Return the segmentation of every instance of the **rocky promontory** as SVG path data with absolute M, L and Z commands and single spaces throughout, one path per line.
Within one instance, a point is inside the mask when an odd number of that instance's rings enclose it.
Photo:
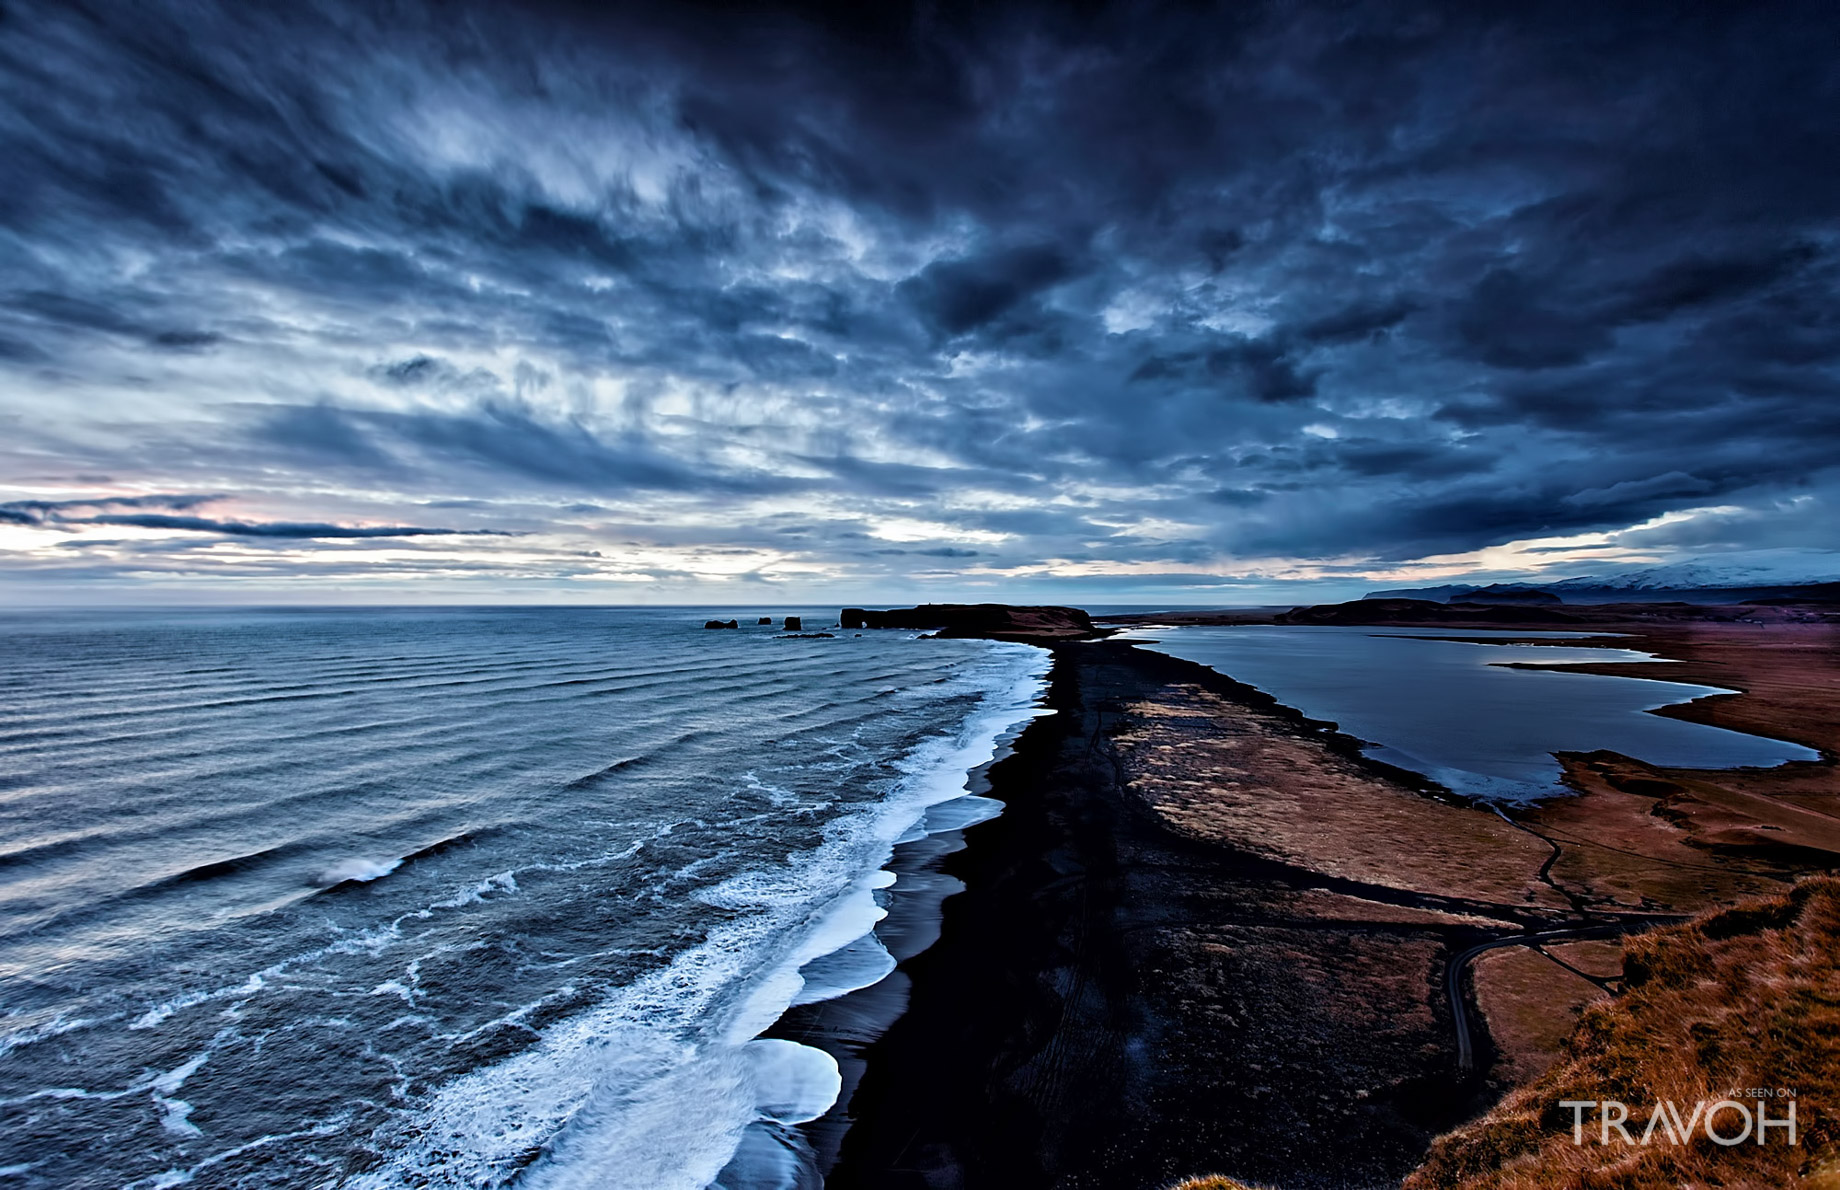
M 846 608 L 839 614 L 842 629 L 892 629 L 925 630 L 947 638 L 979 638 L 1031 642 L 1093 638 L 1106 634 L 1094 626 L 1088 614 L 1079 608 L 1055 606 L 1019 606 L 992 604 L 930 604 L 909 608 L 882 610 Z

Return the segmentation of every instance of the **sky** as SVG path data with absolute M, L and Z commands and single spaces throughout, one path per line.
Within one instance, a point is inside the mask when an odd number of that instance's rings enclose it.
M 0 1 L 0 600 L 25 604 L 255 602 L 903 603 L 941 599 L 1223 605 L 1325 599 L 1467 577 L 1537 581 L 1660 563 L 1784 558 L 1840 578 L 1840 9 L 1811 4 L 726 5 Z

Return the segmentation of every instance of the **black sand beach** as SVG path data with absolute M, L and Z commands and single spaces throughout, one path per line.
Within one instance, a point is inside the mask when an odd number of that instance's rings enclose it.
M 967 889 L 945 903 L 941 941 L 914 957 L 874 997 L 909 996 L 908 1011 L 866 1049 L 866 1073 L 844 1110 L 848 1124 L 829 1187 L 1156 1187 L 1210 1170 L 1302 1188 L 1393 1184 L 1419 1162 L 1432 1135 L 1480 1109 L 1480 1085 L 1456 1077 L 1450 1023 L 1439 994 L 1442 957 L 1489 934 L 1438 912 L 1467 905 L 1323 876 L 1183 837 L 1125 792 L 1109 731 L 1125 706 L 1177 683 L 1236 689 L 1209 670 L 1119 644 L 1058 644 L 1048 705 L 1058 713 L 1031 724 L 989 777 L 1005 814 L 970 831 L 971 845 L 943 862 Z M 785 1020 L 776 1032 L 818 1042 L 859 1025 L 864 1006 L 847 998 L 822 1012 Z M 1339 916 L 1316 902 L 1352 893 L 1369 912 Z M 834 1143 L 840 1117 L 815 1130 L 821 1150 Z

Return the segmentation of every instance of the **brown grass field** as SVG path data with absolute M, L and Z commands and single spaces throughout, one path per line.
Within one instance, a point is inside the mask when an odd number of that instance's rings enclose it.
M 1428 802 L 1399 807 L 1396 794 L 1342 762 L 1290 757 L 1303 743 L 1258 730 L 1244 711 L 1224 739 L 1185 739 L 1184 715 L 1222 722 L 1222 710 L 1191 694 L 1139 712 L 1119 743 L 1133 787 L 1176 830 L 1330 875 L 1539 913 L 1558 893 L 1578 911 L 1696 915 L 1691 921 L 1627 939 L 1490 951 L 1472 966 L 1473 991 L 1495 1051 L 1487 1082 L 1504 1095 L 1492 1111 L 1440 1138 L 1403 1190 L 1679 1190 L 1710 1188 L 1840 1190 L 1840 876 L 1840 614 L 1830 609 L 1657 607 L 1565 608 L 1584 628 L 1625 634 L 1601 643 L 1653 652 L 1662 660 L 1568 665 L 1584 672 L 1702 682 L 1736 691 L 1662 709 L 1662 715 L 1804 743 L 1822 758 L 1764 769 L 1674 771 L 1610 752 L 1561 756 L 1572 795 L 1514 814 L 1521 838 L 1498 837 L 1484 814 Z M 1658 1130 L 1647 1144 L 1598 1141 L 1599 1117 L 1587 1111 L 1585 1144 L 1574 1144 L 1572 1100 L 1625 1103 L 1638 1141 L 1656 1103 L 1711 1104 L 1761 1087 L 1794 1091 L 1799 1144 L 1773 1129 L 1768 1144 L 1715 1145 L 1701 1129 L 1677 1146 Z M 1528 841 L 1550 849 L 1543 889 L 1530 875 Z M 1233 1190 L 1237 1181 L 1202 1177 L 1181 1190 Z M 1264 617 L 1196 615 L 1193 622 L 1250 622 Z M 1346 606 L 1348 622 L 1375 623 L 1358 604 Z M 1720 1130 L 1737 1130 L 1737 1113 L 1725 1107 Z M 1775 1120 L 1785 1108 L 1780 1098 L 1763 1100 Z M 1460 627 L 1462 611 L 1439 613 Z M 1332 777 L 1335 797 L 1317 796 Z
M 1672 1190 L 1679 1187 L 1834 1190 L 1840 1183 L 1840 926 L 1840 878 L 1808 877 L 1787 894 L 1757 899 L 1631 939 L 1626 945 L 1624 994 L 1586 1007 L 1558 1062 L 1536 1081 L 1513 1092 L 1486 1116 L 1439 1139 L 1423 1167 L 1405 1182 L 1405 1190 Z M 1724 1100 L 1737 1088 L 1781 1088 L 1795 1092 L 1799 1143 L 1791 1147 L 1780 1128 L 1764 1144 L 1716 1145 L 1701 1128 L 1688 1144 L 1672 1144 L 1658 1130 L 1647 1145 L 1625 1143 L 1615 1133 L 1604 1146 L 1595 1114 L 1586 1113 L 1585 1144 L 1575 1144 L 1575 1111 L 1560 1102 L 1615 1100 L 1628 1106 L 1638 1140 L 1654 1104 L 1670 1100 L 1686 1115 L 1694 1103 Z M 1738 1117 L 1728 1109 L 1718 1126 L 1728 1136 L 1739 1131 Z M 1780 1099 L 1765 1102 L 1773 1119 L 1788 1110 Z

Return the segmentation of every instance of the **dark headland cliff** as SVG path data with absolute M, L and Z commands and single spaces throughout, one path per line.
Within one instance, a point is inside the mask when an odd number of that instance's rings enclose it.
M 928 630 L 939 636 L 951 638 L 980 638 L 1037 643 L 1088 638 L 1099 635 L 1089 615 L 1081 609 L 1055 606 L 1016 606 L 997 604 L 930 604 L 912 608 L 888 610 L 842 609 L 839 622 L 842 629 L 893 629 Z

